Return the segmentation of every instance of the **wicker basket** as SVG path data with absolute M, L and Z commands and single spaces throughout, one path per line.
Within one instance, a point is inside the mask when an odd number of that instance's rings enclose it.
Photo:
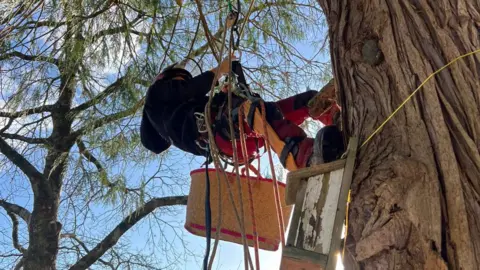
M 259 178 L 250 176 L 250 180 L 252 185 L 252 194 L 260 249 L 275 251 L 281 242 L 274 198 L 273 183 L 273 179 Z M 222 223 L 220 232 L 220 239 L 226 241 L 242 244 L 242 240 L 239 226 L 230 200 L 226 181 L 224 175 L 220 172 L 221 186 L 221 200 L 219 200 L 218 193 L 218 181 L 215 169 L 209 169 L 209 174 L 211 187 L 210 192 L 210 196 L 212 216 L 212 239 L 214 238 L 218 219 L 218 204 L 222 203 Z M 206 173 L 205 169 L 199 169 L 191 172 L 191 185 L 188 200 L 185 228 L 194 235 L 205 236 L 206 229 L 205 224 L 205 185 Z M 253 233 L 248 191 L 247 177 L 243 175 L 240 176 L 242 191 L 245 217 L 246 231 L 249 246 L 253 246 Z M 292 209 L 292 206 L 285 205 L 285 183 L 278 182 L 281 206 L 283 211 L 285 228 L 287 227 Z M 236 207 L 240 213 L 238 200 L 239 196 L 235 175 L 231 173 L 226 173 L 232 190 Z

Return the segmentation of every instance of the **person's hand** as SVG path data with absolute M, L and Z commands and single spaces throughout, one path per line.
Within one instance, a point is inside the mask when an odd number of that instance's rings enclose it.
M 212 72 L 217 72 L 221 75 L 224 75 L 229 73 L 229 68 L 230 66 L 229 59 L 227 58 L 223 60 L 217 68 L 212 69 Z M 231 59 L 231 61 L 235 61 L 238 59 L 234 56 L 232 56 Z
M 219 73 L 223 75 L 229 73 L 230 63 L 228 57 L 226 60 L 225 58 L 219 66 L 218 69 L 219 69 Z M 235 61 L 236 60 L 235 56 L 232 56 L 231 59 L 231 61 Z

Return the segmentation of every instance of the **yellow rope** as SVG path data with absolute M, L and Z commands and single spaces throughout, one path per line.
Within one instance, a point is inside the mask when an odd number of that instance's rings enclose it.
M 390 121 L 397 112 L 419 91 L 429 80 L 442 71 L 454 63 L 461 59 L 480 52 L 480 49 L 477 49 L 477 50 L 467 53 L 456 58 L 451 61 L 447 64 L 437 70 L 430 75 L 411 93 L 398 107 L 393 113 L 388 116 L 384 122 L 365 140 L 360 147 L 361 148 L 365 145 L 384 127 L 386 123 Z
M 344 260 L 345 253 L 346 247 L 346 243 L 348 232 L 348 218 L 349 206 L 351 199 L 351 190 L 349 190 L 347 197 L 346 213 L 345 222 L 344 242 L 344 245 L 342 251 L 342 255 L 341 255 L 343 262 Z

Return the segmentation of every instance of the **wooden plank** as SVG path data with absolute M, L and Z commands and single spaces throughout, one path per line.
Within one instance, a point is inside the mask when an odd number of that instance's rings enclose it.
M 307 187 L 307 181 L 305 180 L 303 181 L 299 181 L 300 184 L 297 192 L 295 204 L 294 209 L 291 220 L 288 234 L 286 244 L 288 246 L 293 246 L 296 244 L 296 240 L 300 223 L 300 219 L 305 196 L 305 192 Z
M 358 139 L 354 137 L 351 137 L 349 143 L 347 150 L 348 152 L 344 171 L 343 176 L 341 188 L 338 200 L 338 206 L 335 218 L 332 235 L 332 239 L 329 252 L 327 265 L 326 270 L 336 270 L 337 258 L 336 254 L 340 251 L 341 239 L 341 235 L 346 214 L 346 210 L 348 195 L 350 188 L 352 180 L 356 157 L 358 144 Z
M 301 223 L 299 230 L 297 242 L 297 246 L 306 250 L 318 252 L 324 254 L 329 254 L 332 239 L 331 239 L 334 228 L 335 216 L 337 212 L 338 204 L 344 168 L 328 173 L 309 178 L 305 195 L 304 204 L 302 208 Z
M 298 269 L 311 270 L 315 269 L 332 270 L 336 268 L 337 260 L 341 242 L 341 235 L 345 218 L 347 199 L 352 179 L 358 142 L 357 138 L 351 138 L 346 153 L 348 158 L 327 164 L 324 164 L 307 169 L 302 169 L 288 174 L 286 196 L 287 204 L 295 203 L 295 210 L 287 241 L 287 245 L 283 252 L 281 269 L 285 270 L 292 269 Z M 322 263 L 314 262 L 311 258 L 321 258 Z
M 288 246 L 284 248 L 282 255 L 282 259 L 280 269 L 283 270 L 316 270 L 325 269 L 327 261 L 327 255 L 319 254 L 315 252 L 303 250 L 295 247 Z
M 329 163 L 321 164 L 310 167 L 305 168 L 294 171 L 288 173 L 286 183 L 287 183 L 286 192 L 286 204 L 289 205 L 294 204 L 299 184 L 301 181 L 310 177 L 331 172 L 343 168 L 345 165 L 345 159 L 340 159 L 342 160 L 337 160 Z

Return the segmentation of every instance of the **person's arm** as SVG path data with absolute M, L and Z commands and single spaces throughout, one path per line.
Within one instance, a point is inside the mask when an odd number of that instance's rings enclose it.
M 149 88 L 147 95 L 147 103 L 155 104 L 164 103 L 179 103 L 187 101 L 193 98 L 204 96 L 210 91 L 215 75 L 215 73 L 211 71 L 207 71 L 187 81 L 178 79 L 162 80 L 157 81 Z
M 195 77 L 188 81 L 188 86 L 185 92 L 186 92 L 190 99 L 191 98 L 200 97 L 204 96 L 211 90 L 213 82 L 215 77 L 215 73 L 211 70 L 209 70 Z
M 187 93 L 192 94 L 191 98 L 205 96 L 209 92 L 212 87 L 213 80 L 215 79 L 215 74 L 218 72 L 220 76 L 228 73 L 229 65 L 228 59 L 225 59 L 220 65 L 193 78 L 189 81 Z M 232 57 L 232 61 L 237 59 L 234 57 Z
M 186 101 L 190 99 L 205 96 L 210 90 L 217 71 L 222 75 L 228 72 L 228 60 L 225 60 L 217 67 L 203 73 L 187 81 L 178 79 L 162 80 L 158 80 L 152 85 L 150 87 L 147 93 L 147 103 L 151 103 L 154 105 L 159 103 L 182 102 Z
M 151 123 L 146 111 L 144 109 L 141 121 L 140 132 L 141 142 L 144 147 L 149 150 L 155 153 L 155 154 L 159 154 L 166 150 L 171 146 L 170 142 L 162 137 Z

